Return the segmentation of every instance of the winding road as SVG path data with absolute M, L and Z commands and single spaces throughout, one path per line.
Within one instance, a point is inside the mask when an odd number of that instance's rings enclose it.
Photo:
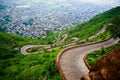
M 85 74 L 89 72 L 89 70 L 85 64 L 83 59 L 86 54 L 93 51 L 101 49 L 102 46 L 107 47 L 111 46 L 115 44 L 120 40 L 118 39 L 114 39 L 112 38 L 104 41 L 93 43 L 81 45 L 67 48 L 60 52 L 57 58 L 56 63 L 63 78 L 63 80 L 80 80 L 81 77 Z
M 45 51 L 40 51 L 31 53 L 27 52 L 27 49 L 30 48 L 35 47 L 46 46 L 51 46 L 49 45 L 41 45 L 37 44 L 39 45 L 26 45 L 20 48 L 20 51 L 23 55 L 36 54 L 40 52 L 44 52 Z M 88 38 L 89 40 L 94 38 L 98 36 L 99 35 L 104 32 L 107 26 L 105 24 L 102 29 L 97 33 L 93 35 Z M 68 46 L 76 44 L 74 43 L 76 42 L 78 41 L 76 40 L 74 41 L 73 42 L 73 43 L 68 43 L 70 44 L 62 45 L 67 47 L 68 47 Z M 64 38 L 61 40 L 63 41 L 69 36 L 66 34 L 64 34 Z M 79 41 L 78 42 L 83 42 L 87 40 L 85 39 Z M 56 48 L 51 49 L 53 48 L 47 50 L 51 50 L 59 48 L 60 47 L 56 47 Z M 79 39 L 78 38 L 78 40 L 79 40 Z M 49 47 L 49 48 L 50 48 L 51 47 Z
M 89 70 L 84 62 L 84 60 L 83 59 L 86 54 L 91 52 L 97 50 L 101 49 L 101 47 L 107 47 L 111 46 L 115 44 L 119 41 L 119 39 L 115 39 L 111 38 L 111 39 L 106 40 L 99 42 L 98 42 L 87 44 L 80 45 L 67 48 L 60 52 L 58 56 L 56 62 L 57 67 L 58 65 L 59 71 L 61 74 L 63 78 L 63 80 L 80 80 L 80 78 L 84 75 L 89 72 Z M 24 46 L 20 49 L 21 53 L 25 55 L 28 54 L 34 54 L 39 52 L 29 53 L 26 51 L 28 48 L 34 47 L 45 46 L 51 46 L 49 45 L 26 45 Z M 92 36 L 87 39 L 92 39 L 96 37 L 100 34 L 104 32 L 107 26 L 105 24 L 104 26 L 99 32 Z M 47 50 L 50 50 L 55 49 L 60 47 L 55 47 L 57 48 L 51 48 Z M 75 44 L 73 43 L 69 44 L 63 46 L 68 46 L 72 44 Z M 82 40 L 79 42 L 86 41 L 86 39 L 85 39 L 83 40 Z M 43 51 L 38 51 L 41 52 Z
M 27 50 L 29 48 L 38 47 L 43 46 L 41 47 L 46 47 L 51 48 L 51 45 L 26 45 L 22 47 L 21 46 L 20 52 L 25 55 L 31 54 L 35 54 L 39 52 L 44 52 L 42 51 L 35 52 L 31 53 L 28 53 Z

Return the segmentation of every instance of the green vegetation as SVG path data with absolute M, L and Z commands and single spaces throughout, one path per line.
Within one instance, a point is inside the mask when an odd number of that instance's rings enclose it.
M 32 52 L 45 51 L 50 48 L 52 47 L 50 46 L 38 46 L 40 47 L 35 47 L 29 48 L 28 47 L 27 52 L 31 53 Z
M 111 51 L 119 47 L 120 47 L 120 43 L 116 44 L 108 48 L 105 48 L 105 50 L 102 46 L 101 50 L 98 50 L 91 53 L 87 55 L 87 61 L 91 67 L 98 59 L 99 59 L 104 55 L 109 53 Z
M 55 63 L 56 57 L 58 53 L 61 50 L 59 49 L 57 50 L 56 50 L 52 52 L 42 53 L 34 55 L 32 55 L 24 56 L 19 53 L 18 52 L 15 56 L 14 54 L 14 58 L 10 58 L 2 60 L 0 60 L 0 64 L 1 62 L 0 67 L 1 67 L 0 70 L 0 75 L 1 73 L 0 79 L 8 80 L 9 77 L 9 80 L 45 80 L 43 79 L 50 80 L 61 80 L 61 75 L 60 77 L 57 67 L 56 69 Z
M 0 80 L 9 80 L 7 79 L 12 80 L 45 80 L 43 79 L 52 80 L 61 80 L 61 76 L 59 74 L 58 70 L 55 65 L 55 63 L 56 57 L 59 52 L 62 49 L 58 49 L 50 52 L 51 51 L 47 51 L 43 53 L 33 55 L 29 55 L 25 56 L 18 52 L 19 51 L 14 49 L 16 48 L 20 48 L 19 47 L 24 45 L 30 43 L 34 44 L 41 43 L 40 40 L 28 38 L 26 38 L 14 35 L 4 33 L 0 32 L 0 37 L 1 35 L 0 40 L 0 56 L 1 54 L 0 59 Z
M 109 30 L 110 32 L 114 38 L 118 38 L 116 37 L 120 38 L 120 15 L 117 16 L 111 20 L 108 28 L 107 27 L 108 32 Z
M 116 16 L 118 16 L 120 13 L 120 7 L 115 7 L 117 8 L 114 8 L 108 11 L 97 15 L 88 21 L 84 23 L 77 26 L 75 26 L 66 30 L 65 32 L 68 33 L 69 37 L 68 36 L 68 40 L 72 38 L 73 37 L 80 37 L 78 38 L 83 39 L 87 38 L 92 35 L 99 31 L 100 29 L 112 19 Z
M 42 53 L 38 54 L 30 55 L 23 55 L 19 52 L 19 48 L 27 44 L 53 44 L 56 36 L 58 36 L 58 33 L 55 33 L 48 31 L 48 34 L 46 38 L 42 39 L 38 39 L 28 38 L 20 36 L 0 32 L 0 66 L 0 80 L 21 80 L 61 80 L 61 77 L 59 73 L 57 67 L 56 69 L 55 63 L 56 57 L 60 51 L 60 50 L 64 48 L 64 46 L 63 46 L 59 49 L 58 49 L 51 51 L 46 51 Z M 81 39 L 86 39 L 90 36 L 94 34 L 100 30 L 103 26 L 103 25 L 107 23 L 117 15 L 120 14 L 120 7 L 118 7 L 116 8 L 111 10 L 100 14 L 94 17 L 90 20 L 80 25 L 61 31 L 61 35 L 66 33 L 68 36 L 67 40 L 64 41 L 68 42 L 71 38 L 75 37 L 79 37 Z M 107 31 L 101 34 L 92 41 L 95 41 L 100 40 L 105 38 L 111 34 L 109 33 L 111 32 Z M 92 55 L 91 54 L 88 58 L 90 62 L 88 63 L 92 64 L 96 59 L 97 61 L 96 56 L 103 55 L 103 52 L 108 52 L 108 50 L 104 49 L 103 50 L 100 54 L 96 55 L 93 56 L 93 58 L 91 58 Z M 120 44 L 116 44 L 115 48 L 119 46 Z M 32 23 L 32 20 L 30 20 L 30 23 Z M 114 47 L 113 47 L 109 49 L 114 49 Z M 0 22 L 0 23 L 4 24 L 1 22 Z M 8 18 L 7 16 L 6 18 Z
M 28 48 L 27 51 L 28 52 L 30 53 L 38 51 L 43 51 L 43 48 L 37 47 L 31 47 L 33 48 Z
M 119 28 L 120 24 L 120 15 L 117 15 L 110 20 L 106 31 L 100 35 L 95 38 L 89 41 L 94 41 L 104 39 L 105 37 L 105 36 L 109 35 L 107 36 L 111 36 L 115 38 L 119 37 L 120 39 L 120 26 Z M 89 64 L 89 65 L 93 65 L 97 60 L 105 54 L 112 50 L 113 50 L 118 47 L 120 47 L 120 43 L 118 44 L 117 44 L 109 48 L 105 49 L 103 48 L 99 51 L 95 51 L 91 53 L 87 56 L 87 60 Z
M 96 37 L 90 40 L 88 40 L 88 42 L 92 42 L 101 41 L 107 39 L 111 37 L 111 35 L 109 31 L 106 31 L 102 33 Z

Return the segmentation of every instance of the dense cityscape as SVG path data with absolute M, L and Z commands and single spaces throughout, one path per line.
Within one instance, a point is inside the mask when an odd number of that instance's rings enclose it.
M 44 38 L 46 35 L 48 31 L 57 31 L 62 30 L 75 25 L 82 23 L 87 20 L 88 20 L 97 14 L 103 12 L 116 6 L 118 5 L 113 5 L 105 4 L 107 5 L 101 4 L 103 5 L 97 5 L 92 3 L 86 2 L 79 2 L 79 0 L 29 0 L 31 1 L 27 0 L 6 0 L 4 1 L 0 0 L 0 27 L 2 28 L 6 28 L 6 32 L 16 34 L 25 36 L 29 37 L 38 38 Z

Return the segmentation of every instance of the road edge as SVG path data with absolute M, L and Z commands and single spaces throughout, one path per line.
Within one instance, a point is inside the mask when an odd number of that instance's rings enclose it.
M 56 66 L 58 67 L 59 71 L 62 76 L 63 80 L 67 80 L 66 79 L 62 70 L 60 66 L 60 59 L 64 52 L 69 50 L 72 49 L 85 46 L 91 45 L 104 42 L 109 40 L 113 38 L 108 38 L 108 39 L 101 41 L 94 42 L 85 44 L 81 44 L 76 46 L 72 46 L 64 49 L 58 54 L 56 61 Z M 90 69 L 88 65 L 85 65 L 89 68 L 87 69 Z M 85 64 L 87 64 L 86 62 Z M 85 59 L 84 58 L 84 60 L 85 60 Z

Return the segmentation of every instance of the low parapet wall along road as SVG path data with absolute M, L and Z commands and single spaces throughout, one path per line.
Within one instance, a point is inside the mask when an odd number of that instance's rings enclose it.
M 60 52 L 57 58 L 56 63 L 56 64 L 59 69 L 59 71 L 63 78 L 63 80 L 78 80 L 85 74 L 89 72 L 89 70 L 85 63 L 84 64 L 84 60 L 83 59 L 86 54 L 93 51 L 101 49 L 102 46 L 107 47 L 111 46 L 115 44 L 119 41 L 119 39 L 115 39 L 111 38 L 112 39 L 108 39 L 103 41 L 90 43 L 91 44 L 86 44 L 70 47 L 65 49 Z
M 30 45 L 26 45 L 20 48 L 20 52 L 24 55 L 35 54 L 42 52 L 45 52 L 43 51 L 39 51 L 31 53 L 27 52 L 28 47 L 29 48 L 36 47 L 44 46 L 42 47 L 48 46 L 49 47 L 48 50 L 53 50 L 57 48 L 59 48 L 59 46 L 54 48 L 50 48 L 51 45 L 44 45 L 38 44 L 34 45 L 32 44 L 28 44 Z M 89 40 L 94 38 L 98 36 L 99 35 L 104 32 L 107 26 L 107 24 L 105 24 L 100 31 L 93 35 L 88 38 Z M 66 46 L 67 47 L 75 44 L 75 42 L 83 42 L 87 40 L 85 39 L 78 41 L 80 39 L 77 40 L 72 42 L 62 46 Z M 65 36 L 63 40 L 61 41 L 64 41 L 66 37 L 67 39 L 68 35 L 67 34 L 63 35 Z M 57 44 L 56 42 L 55 44 Z

